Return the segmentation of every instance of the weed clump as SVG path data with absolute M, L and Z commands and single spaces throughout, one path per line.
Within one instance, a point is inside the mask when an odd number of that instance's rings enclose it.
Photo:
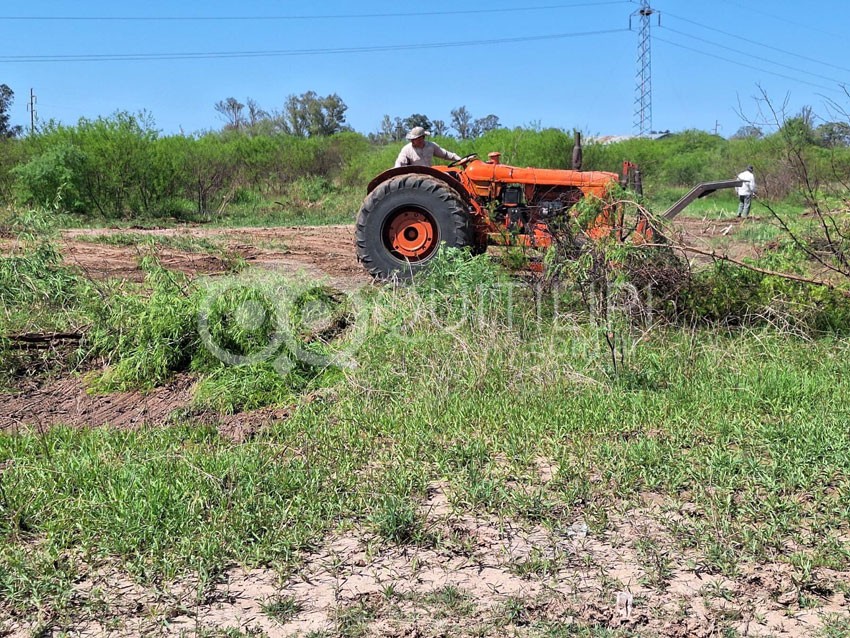
M 769 325 L 801 334 L 846 333 L 850 330 L 850 303 L 845 285 L 814 285 L 806 281 L 805 273 L 812 265 L 806 254 L 791 242 L 786 242 L 759 258 L 738 263 L 720 258 L 705 266 L 694 268 L 682 257 L 688 250 L 671 243 L 667 246 L 617 240 L 613 237 L 590 240 L 586 237 L 588 223 L 602 212 L 601 201 L 583 200 L 576 205 L 577 215 L 562 227 L 555 244 L 545 257 L 546 270 L 545 285 L 559 289 L 567 306 L 583 312 L 611 335 L 633 326 L 646 327 L 654 324 L 750 327 Z M 615 208 L 635 205 L 629 202 L 608 203 Z M 624 228 L 623 234 L 635 231 Z
M 200 375 L 195 394 L 196 407 L 227 413 L 292 402 L 295 396 L 311 382 L 322 383 L 335 377 L 340 357 L 335 348 L 337 342 L 344 341 L 353 310 L 347 297 L 320 284 L 299 282 L 272 274 L 235 276 L 194 281 L 163 268 L 155 259 L 147 258 L 142 263 L 146 271 L 145 294 L 131 290 L 105 300 L 96 308 L 96 318 L 87 340 L 89 356 L 102 358 L 108 366 L 93 382 L 95 388 L 104 391 L 155 386 L 168 380 L 174 373 L 187 372 Z
M 197 302 L 190 291 L 190 285 L 185 276 L 166 270 L 154 258 L 146 257 L 142 262 L 150 292 L 147 296 L 129 290 L 106 299 L 93 311 L 95 321 L 87 337 L 89 356 L 102 356 L 107 365 L 105 372 L 93 380 L 95 389 L 103 391 L 153 387 L 164 382 L 172 373 L 186 369 L 198 348 L 199 342 L 196 325 Z
M 806 335 L 829 334 L 845 335 L 850 333 L 850 299 L 846 290 L 840 287 L 819 286 L 764 272 L 719 261 L 695 273 L 678 301 L 680 314 L 690 320 L 700 320 L 716 325 L 748 327 L 768 324 L 783 331 Z M 768 271 L 801 274 L 804 268 L 799 256 L 787 251 L 779 250 L 753 264 L 759 268 Z
M 422 539 L 424 535 L 423 521 L 416 505 L 411 499 L 392 495 L 385 495 L 370 517 L 370 521 L 374 527 L 377 534 L 382 538 L 393 543 L 400 544 L 414 543 Z

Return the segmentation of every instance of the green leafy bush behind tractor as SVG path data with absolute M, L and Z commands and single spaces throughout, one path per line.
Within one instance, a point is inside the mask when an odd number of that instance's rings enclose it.
M 357 132 L 310 137 L 240 131 L 209 132 L 190 135 L 163 135 L 148 114 L 117 113 L 112 116 L 81 120 L 75 125 L 49 123 L 35 134 L 19 139 L 0 140 L 0 199 L 8 204 L 42 205 L 60 201 L 64 210 L 89 218 L 177 217 L 206 218 L 238 208 L 247 200 L 273 203 L 298 179 L 320 178 L 341 187 L 357 187 L 349 205 L 355 209 L 364 186 L 373 176 L 391 166 L 402 143 L 377 144 Z M 585 136 L 584 169 L 619 172 L 624 159 L 640 164 L 648 192 L 660 194 L 702 181 L 732 177 L 748 164 L 757 166 L 764 196 L 783 198 L 794 190 L 794 180 L 781 158 L 788 137 L 781 131 L 762 138 L 730 139 L 691 129 L 659 139 L 632 139 L 604 145 Z M 471 153 L 484 157 L 491 151 L 501 151 L 503 163 L 550 168 L 570 168 L 573 137 L 560 129 L 495 129 L 469 141 L 438 137 L 435 141 L 463 155 Z M 811 143 L 803 146 L 811 181 L 825 183 L 850 167 L 850 148 L 827 148 Z

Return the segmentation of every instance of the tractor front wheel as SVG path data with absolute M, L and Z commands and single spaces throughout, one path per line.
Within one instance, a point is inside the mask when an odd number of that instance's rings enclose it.
M 358 259 L 373 276 L 380 279 L 398 278 L 407 279 L 427 265 L 435 256 L 441 244 L 451 247 L 468 247 L 472 241 L 472 230 L 469 213 L 460 196 L 447 183 L 427 175 L 414 174 L 395 177 L 379 185 L 365 200 L 357 218 L 356 233 L 356 250 Z

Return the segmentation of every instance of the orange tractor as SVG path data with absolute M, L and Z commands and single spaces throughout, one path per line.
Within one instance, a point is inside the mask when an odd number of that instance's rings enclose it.
M 544 249 L 552 244 L 558 223 L 570 215 L 574 205 L 584 198 L 597 198 L 603 202 L 617 184 L 641 192 L 640 173 L 634 164 L 624 162 L 623 175 L 601 171 L 581 171 L 581 149 L 579 141 L 573 153 L 573 170 L 518 168 L 500 163 L 500 153 L 491 153 L 486 162 L 470 155 L 448 165 L 429 167 L 410 166 L 386 170 L 370 182 L 356 222 L 356 250 L 358 259 L 376 279 L 407 278 L 428 264 L 442 243 L 450 247 L 470 247 L 476 254 L 485 251 L 488 245 L 513 245 Z M 657 233 L 639 207 L 635 216 L 626 222 L 622 205 L 606 205 L 591 223 L 587 233 L 592 240 L 608 236 L 640 242 L 654 241 Z M 719 189 L 736 185 L 741 182 L 730 181 L 699 185 L 664 215 L 671 218 L 694 199 Z

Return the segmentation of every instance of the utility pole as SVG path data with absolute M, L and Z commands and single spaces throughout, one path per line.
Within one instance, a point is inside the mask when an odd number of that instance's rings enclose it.
M 644 136 L 651 132 L 652 126 L 651 77 L 651 46 L 650 17 L 657 12 L 651 7 L 648 0 L 641 0 L 641 7 L 630 15 L 630 30 L 632 17 L 639 17 L 640 25 L 638 43 L 638 57 L 636 79 L 636 90 L 634 119 L 634 126 L 639 135 Z
M 31 134 L 35 134 L 36 108 L 37 99 L 34 93 L 34 89 L 31 88 L 30 93 L 30 100 L 27 106 L 27 110 L 29 111 L 31 119 Z
M 721 126 L 718 120 L 716 120 L 714 130 L 714 134 L 717 135 L 718 135 L 718 131 Z

